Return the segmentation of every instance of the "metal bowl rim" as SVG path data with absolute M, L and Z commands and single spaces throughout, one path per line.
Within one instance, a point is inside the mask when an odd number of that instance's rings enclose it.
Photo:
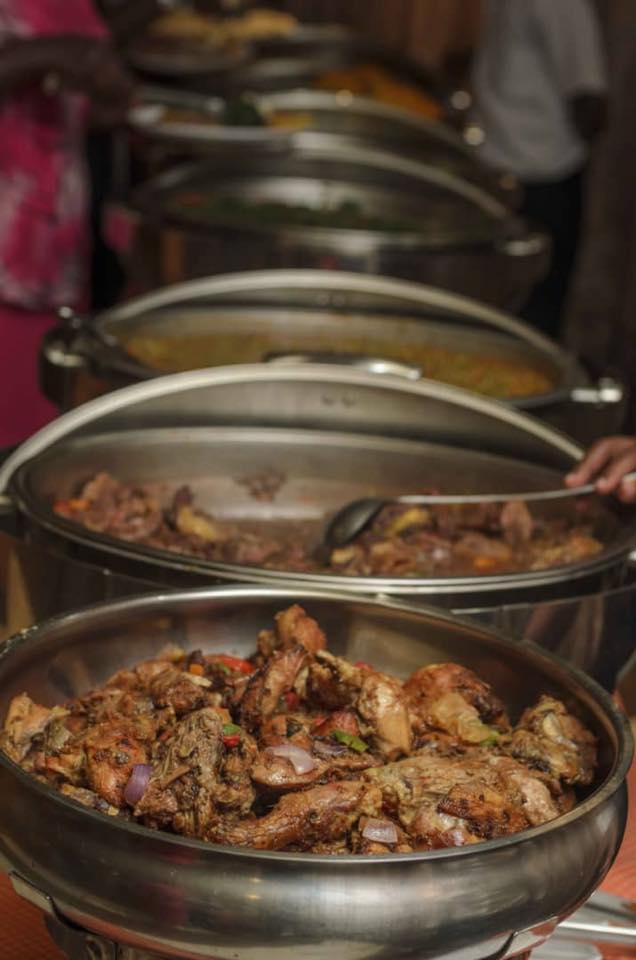
M 47 530 L 105 553 L 177 570 L 218 575 L 226 579 L 276 585 L 282 580 L 297 584 L 299 589 L 306 585 L 352 593 L 446 593 L 464 590 L 482 594 L 503 589 L 529 589 L 581 578 L 610 569 L 626 555 L 633 545 L 634 531 L 586 560 L 540 570 L 486 576 L 428 577 L 351 577 L 336 573 L 298 573 L 261 567 L 210 561 L 169 550 L 129 541 L 85 528 L 79 523 L 55 514 L 51 505 L 42 501 L 32 493 L 28 481 L 30 471 L 37 462 L 52 456 L 60 457 L 60 448 L 56 444 L 21 463 L 10 480 L 10 489 L 14 502 L 22 513 L 37 520 Z M 363 446 L 387 438 L 343 431 L 322 431 L 313 429 L 225 426 L 181 427 L 186 433 L 231 431 L 231 435 L 250 433 L 260 434 L 266 432 L 294 439 L 326 435 L 330 438 L 348 439 L 354 444 Z M 89 438 L 97 443 L 130 433 L 157 434 L 169 432 L 174 436 L 180 428 L 164 427 L 99 434 Z M 81 446 L 88 438 L 80 437 L 63 440 L 59 446 Z M 407 445 L 422 442 L 412 438 L 392 438 Z
M 388 598 L 353 601 L 374 608 L 427 616 L 460 628 L 471 628 L 504 646 L 520 650 L 530 659 L 564 671 L 602 708 L 616 738 L 616 754 L 610 771 L 604 782 L 570 811 L 545 824 L 508 836 L 462 847 L 412 853 L 369 856 L 354 854 L 337 856 L 257 850 L 205 842 L 151 829 L 135 823 L 115 820 L 64 797 L 52 788 L 41 783 L 0 751 L 0 764 L 10 775 L 15 776 L 29 789 L 34 789 L 65 808 L 136 836 L 151 838 L 155 841 L 212 853 L 251 859 L 294 863 L 307 861 L 321 865 L 392 863 L 396 864 L 448 859 L 486 853 L 544 836 L 581 818 L 613 796 L 623 785 L 634 755 L 634 741 L 627 718 L 614 704 L 611 697 L 591 678 L 559 657 L 527 641 L 509 639 L 498 630 L 485 628 L 433 607 L 405 603 Z M 179 605 L 218 598 L 279 598 L 283 601 L 330 600 L 351 603 L 353 597 L 338 592 L 314 589 L 304 590 L 299 598 L 292 584 L 275 588 L 242 586 L 222 587 L 139 595 L 114 602 L 106 601 L 50 618 L 11 637 L 0 651 L 0 668 L 16 649 L 35 642 L 49 630 L 62 630 L 84 619 L 99 621 L 100 615 L 160 609 L 173 603 Z

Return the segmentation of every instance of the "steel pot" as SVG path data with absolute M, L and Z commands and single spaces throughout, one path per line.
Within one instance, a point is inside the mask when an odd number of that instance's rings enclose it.
M 3 705 L 25 689 L 39 702 L 50 704 L 81 693 L 104 681 L 113 671 L 156 654 L 169 641 L 186 648 L 229 649 L 241 654 L 253 648 L 256 633 L 284 605 L 298 600 L 324 625 L 334 651 L 404 675 L 422 664 L 447 659 L 466 663 L 494 684 L 515 716 L 542 691 L 561 696 L 596 731 L 600 746 L 599 784 L 569 815 L 525 833 L 469 847 L 427 853 L 366 858 L 267 853 L 204 844 L 113 820 L 75 804 L 30 777 L 0 756 L 0 856 L 18 891 L 47 912 L 58 939 L 72 957 L 170 957 L 239 960 L 334 956 L 359 960 L 379 956 L 480 958 L 513 956 L 538 944 L 601 883 L 621 843 L 626 813 L 625 777 L 633 754 L 628 725 L 607 696 L 590 680 L 534 646 L 520 644 L 433 611 L 284 587 L 277 590 L 238 588 L 149 597 L 96 607 L 45 624 L 12 639 L 0 653 L 0 698 Z
M 8 488 L 29 526 L 88 550 L 93 555 L 116 558 L 173 579 L 180 573 L 275 583 L 282 577 L 279 572 L 208 563 L 106 538 L 64 521 L 51 511 L 54 498 L 71 495 L 84 478 L 103 469 L 129 480 L 191 483 L 199 502 L 221 515 L 321 523 L 332 509 L 364 495 L 420 491 L 423 483 L 454 492 L 509 492 L 561 485 L 563 474 L 581 454 L 581 448 L 543 423 L 495 402 L 430 381 L 411 382 L 392 376 L 377 377 L 354 369 L 323 366 L 238 365 L 150 380 L 103 397 L 67 414 L 25 443 L 0 469 L 0 489 Z M 360 592 L 442 597 L 455 606 L 467 606 L 486 596 L 497 603 L 553 596 L 576 580 L 584 582 L 621 574 L 634 536 L 632 512 L 609 502 L 597 504 L 599 530 L 606 545 L 603 552 L 582 562 L 539 572 L 499 576 L 384 579 L 295 574 L 295 582 Z M 284 479 L 272 504 L 264 506 L 250 494 L 250 478 L 276 469 Z
M 237 270 L 282 267 L 327 267 L 417 280 L 503 306 L 521 305 L 548 265 L 549 246 L 547 238 L 514 216 L 507 206 L 486 190 L 439 169 L 388 153 L 362 148 L 326 145 L 321 136 L 307 134 L 282 155 L 257 152 L 242 157 L 239 173 L 234 159 L 219 157 L 214 163 L 178 167 L 158 176 L 132 194 L 132 207 L 140 217 L 129 267 L 138 287 L 149 290 L 170 282 Z M 418 221 L 417 230 L 347 229 L 274 225 L 244 218 L 240 223 L 215 214 L 210 219 L 195 221 L 190 207 L 177 207 L 180 198 L 198 194 L 213 197 L 228 203 L 272 201 L 321 208 L 354 202 L 366 213 L 388 221 Z
M 238 153 L 247 147 L 280 151 L 301 143 L 309 132 L 316 142 L 335 147 L 359 146 L 361 142 L 438 167 L 476 184 L 514 206 L 520 201 L 520 189 L 513 177 L 494 173 L 482 163 L 462 135 L 446 123 L 418 116 L 406 110 L 352 94 L 300 89 L 251 96 L 251 100 L 263 116 L 274 114 L 291 119 L 298 114 L 300 127 L 271 126 L 236 127 L 223 124 L 224 103 L 222 99 L 168 87 L 149 87 L 142 91 L 141 102 L 131 111 L 129 122 L 133 130 L 151 145 L 162 148 L 161 162 L 166 163 L 165 154 L 183 156 L 214 155 L 224 151 Z M 202 122 L 177 122 L 166 112 L 172 108 L 201 112 Z
M 135 299 L 90 319 L 81 317 L 63 310 L 59 325 L 44 338 L 41 353 L 41 381 L 47 396 L 63 410 L 108 390 L 157 375 L 157 371 L 131 356 L 125 347 L 134 337 L 215 337 L 215 348 L 196 352 L 198 366 L 290 359 L 324 359 L 416 379 L 428 345 L 523 363 L 545 374 L 553 387 L 543 394 L 509 398 L 514 407 L 534 413 L 587 444 L 596 437 L 619 432 L 625 404 L 623 388 L 613 377 L 592 380 L 571 354 L 521 321 L 477 302 L 439 290 L 395 280 L 328 271 L 273 270 L 213 277 L 178 285 Z

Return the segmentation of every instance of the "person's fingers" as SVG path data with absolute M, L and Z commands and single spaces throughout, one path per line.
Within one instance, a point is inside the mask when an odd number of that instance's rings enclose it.
M 629 437 L 616 436 L 602 439 L 594 443 L 584 458 L 565 478 L 566 485 L 572 487 L 586 484 L 617 457 L 621 456 L 626 450 L 636 446 L 634 439 Z
M 636 480 L 625 480 L 627 481 L 622 481 L 618 491 L 618 497 L 623 503 L 628 504 L 636 503 Z
M 608 493 L 613 492 L 619 488 L 623 479 L 627 474 L 636 469 L 636 445 L 632 445 L 629 449 L 621 455 L 612 460 L 597 481 L 597 489 L 602 493 Z

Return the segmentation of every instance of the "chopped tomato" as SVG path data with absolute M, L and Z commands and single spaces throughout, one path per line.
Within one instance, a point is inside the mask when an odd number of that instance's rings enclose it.
M 218 663 L 236 672 L 239 672 L 247 675 L 253 673 L 255 668 L 249 661 L 240 658 L 225 654 L 216 654 L 207 656 L 207 660 L 211 663 Z
M 364 661 L 360 660 L 354 663 L 357 668 L 365 670 L 374 670 L 374 668 L 368 663 Z
M 300 705 L 300 698 L 297 693 L 293 691 L 290 691 L 284 694 L 284 699 L 288 710 L 292 711 L 297 709 Z
M 223 736 L 222 740 L 226 748 L 232 749 L 237 747 L 239 745 L 241 738 L 240 734 L 232 734 L 234 735 Z

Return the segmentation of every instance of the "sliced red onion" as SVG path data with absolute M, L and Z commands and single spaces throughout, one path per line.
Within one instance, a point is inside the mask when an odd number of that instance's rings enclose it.
M 317 764 L 313 757 L 305 750 L 292 743 L 285 743 L 268 748 L 270 753 L 276 756 L 284 758 L 289 760 L 297 774 L 304 774 L 316 768 Z
M 135 807 L 145 792 L 153 770 L 152 766 L 147 764 L 138 764 L 133 767 L 131 775 L 125 788 L 123 793 L 124 799 L 129 805 Z
M 398 841 L 398 835 L 396 827 L 391 821 L 369 818 L 366 823 L 362 833 L 363 837 L 368 840 L 388 845 L 395 845 Z
M 347 752 L 347 747 L 343 744 L 336 743 L 320 740 L 315 740 L 313 746 L 314 751 L 321 756 L 326 757 L 333 757 L 340 756 Z

